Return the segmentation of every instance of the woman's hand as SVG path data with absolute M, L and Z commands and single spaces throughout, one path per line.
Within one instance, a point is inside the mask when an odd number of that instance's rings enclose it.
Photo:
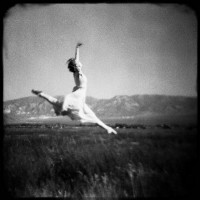
M 77 43 L 76 48 L 77 48 L 83 45 L 82 43 Z

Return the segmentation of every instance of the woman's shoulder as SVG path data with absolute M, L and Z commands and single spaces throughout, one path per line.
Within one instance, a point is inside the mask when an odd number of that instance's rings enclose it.
M 86 78 L 85 74 L 81 71 L 77 72 L 75 72 L 74 75 L 76 77 L 82 77 Z

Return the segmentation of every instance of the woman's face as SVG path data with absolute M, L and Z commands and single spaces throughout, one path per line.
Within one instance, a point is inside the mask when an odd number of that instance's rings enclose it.
M 81 71 L 82 67 L 82 63 L 80 61 L 76 61 L 76 66 L 78 70 L 80 69 Z

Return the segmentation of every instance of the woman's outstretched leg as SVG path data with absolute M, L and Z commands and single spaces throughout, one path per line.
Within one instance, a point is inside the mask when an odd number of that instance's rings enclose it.
M 84 104 L 84 107 L 83 112 L 84 112 L 83 116 L 81 120 L 82 123 L 94 123 L 98 125 L 103 128 L 110 134 L 112 133 L 117 134 L 117 132 L 115 130 L 108 126 L 99 119 L 95 114 L 88 106 L 87 104 Z
M 115 133 L 113 134 L 117 134 L 117 132 L 112 128 L 108 126 L 99 119 L 96 117 L 85 117 L 80 120 L 82 124 L 83 123 L 93 123 L 98 125 L 107 131 L 108 134 Z

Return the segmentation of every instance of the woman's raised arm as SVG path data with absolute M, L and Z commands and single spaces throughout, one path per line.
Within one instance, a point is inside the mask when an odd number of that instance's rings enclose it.
M 79 47 L 82 46 L 82 43 L 77 43 L 75 50 L 75 61 L 78 62 L 79 62 Z

